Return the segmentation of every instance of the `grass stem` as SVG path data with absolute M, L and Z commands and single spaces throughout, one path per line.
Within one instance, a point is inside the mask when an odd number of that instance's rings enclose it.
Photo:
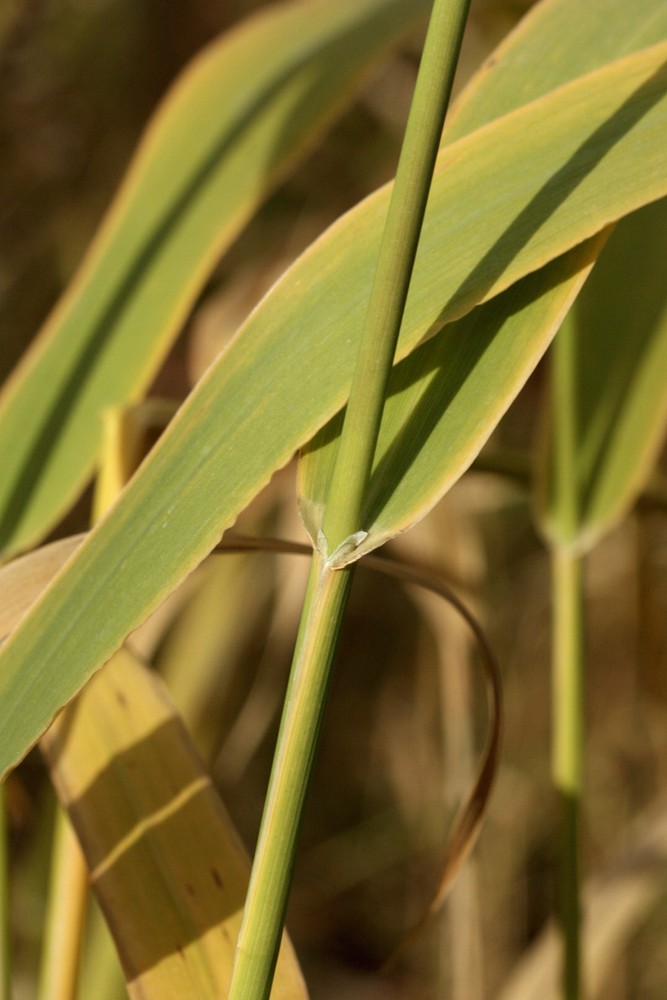
M 38 994 L 38 1000 L 74 1000 L 77 995 L 77 985 L 81 947 L 88 894 L 88 879 L 87 870 L 79 844 L 66 814 L 60 807 L 56 814 L 56 828 L 54 837 L 52 871 Z
M 581 941 L 580 862 L 580 808 L 583 778 L 583 711 L 584 692 L 583 673 L 583 601 L 582 562 L 581 557 L 556 547 L 552 554 L 554 616 L 553 647 L 553 775 L 561 809 L 558 889 L 558 916 L 564 950 L 562 978 L 564 1000 L 581 1000 Z
M 583 776 L 583 748 L 584 732 L 583 709 L 584 668 L 583 629 L 583 558 L 570 547 L 579 532 L 581 497 L 579 485 L 580 431 L 580 397 L 578 377 L 578 316 L 575 304 L 561 326 L 553 346 L 553 380 L 552 403 L 553 438 L 554 517 L 560 541 L 553 543 L 551 548 L 553 605 L 552 646 L 553 721 L 552 754 L 553 778 L 560 805 L 560 824 L 558 874 L 558 919 L 563 943 L 562 992 L 564 1000 L 581 1000 L 580 814 Z
M 372 466 L 384 404 L 387 383 L 393 361 L 447 107 L 449 100 L 470 0 L 436 0 L 433 7 L 381 243 L 362 336 L 324 518 L 323 530 L 331 553 L 352 534 L 365 528 L 361 522 L 364 498 Z
M 352 567 L 337 572 L 328 568 L 318 554 L 313 561 L 278 741 L 235 960 L 229 1000 L 264 1000 L 268 999 L 283 924 L 308 784 L 323 716 L 332 660 L 352 580 Z
M 451 89 L 470 0 L 435 0 L 432 12 L 379 254 L 336 462 L 326 504 L 322 530 L 327 549 L 314 555 L 288 691 L 232 974 L 229 1000 L 268 1000 L 287 903 L 308 782 L 316 750 L 326 699 L 330 670 L 353 578 L 353 567 L 333 568 L 328 558 L 360 530 L 364 498 L 374 458 L 388 380 L 405 305 L 434 166 Z

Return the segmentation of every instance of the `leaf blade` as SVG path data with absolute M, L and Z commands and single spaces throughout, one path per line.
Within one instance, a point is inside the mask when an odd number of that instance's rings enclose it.
M 364 513 L 367 536 L 351 555 L 355 561 L 423 518 L 473 461 L 500 419 L 536 365 L 586 279 L 604 240 L 604 235 L 585 244 L 514 285 L 491 302 L 482 305 L 416 349 L 393 369 Z M 328 426 L 305 448 L 300 462 L 299 485 L 301 511 L 311 538 L 316 539 L 337 444 L 336 427 Z
M 620 520 L 635 502 L 659 455 L 667 424 L 667 299 L 663 262 L 667 253 L 667 201 L 663 201 L 620 222 L 567 322 L 574 323 L 576 336 L 572 340 L 571 374 L 574 410 L 570 441 L 573 481 L 569 485 L 561 482 L 554 463 L 556 427 L 549 427 L 535 481 L 537 517 L 544 535 L 557 545 L 587 550 Z
M 0 452 L 3 456 L 3 475 L 0 480 L 0 548 L 12 553 L 34 543 L 54 523 L 80 491 L 93 468 L 101 438 L 101 410 L 137 401 L 147 388 L 223 249 L 231 243 L 266 195 L 344 107 L 374 63 L 428 8 L 427 0 L 293 0 L 260 13 L 200 54 L 174 85 L 151 122 L 123 184 L 73 282 L 0 397 Z
M 543 96 L 570 81 L 639 50 L 663 42 L 667 36 L 667 8 L 658 0 L 638 0 L 630 6 L 623 0 L 589 0 L 584 6 L 576 0 L 544 0 L 531 8 L 515 28 L 499 45 L 464 89 L 452 109 L 443 136 L 445 142 L 452 142 L 491 121 Z M 550 57 L 544 60 L 547 49 Z
M 93 886 L 115 939 L 131 997 L 146 1000 L 176 1000 L 189 995 L 215 1000 L 226 993 L 250 870 L 249 860 L 228 815 L 197 755 L 181 720 L 157 677 L 124 648 L 93 681 L 74 707 L 62 714 L 40 743 L 60 799 L 70 815 L 87 860 Z M 292 946 L 284 935 L 272 996 L 277 1000 L 307 1000 L 307 993 Z

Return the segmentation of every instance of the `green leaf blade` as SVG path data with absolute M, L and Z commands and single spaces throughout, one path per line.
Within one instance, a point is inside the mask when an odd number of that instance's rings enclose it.
M 219 257 L 292 164 L 307 151 L 349 100 L 379 57 L 425 14 L 428 0 L 317 0 L 283 3 L 254 17 L 197 57 L 169 93 L 149 127 L 125 181 L 73 283 L 46 324 L 37 343 L 7 385 L 0 402 L 0 453 L 4 457 L 0 488 L 0 548 L 10 553 L 34 543 L 67 509 L 91 473 L 101 441 L 101 411 L 138 400 L 147 388 Z
M 536 481 L 538 518 L 544 534 L 559 545 L 587 550 L 625 515 L 635 501 L 657 459 L 667 424 L 667 295 L 663 265 L 667 254 L 667 201 L 663 201 L 620 221 L 567 322 L 573 324 L 570 363 L 572 417 L 567 446 L 572 467 L 571 482 L 564 482 L 554 460 L 558 427 L 551 426 Z
M 468 468 L 538 362 L 589 273 L 604 238 L 599 236 L 510 287 L 507 291 L 453 323 L 411 353 L 393 369 L 373 471 L 366 500 L 364 526 L 367 536 L 354 552 L 355 560 L 419 521 Z M 337 446 L 338 419 L 323 429 L 302 453 L 299 475 L 300 504 L 308 532 L 315 541 Z
M 642 49 L 658 44 L 667 38 L 667 7 L 659 0 L 637 0 L 630 5 L 624 0 L 588 0 L 584 5 L 577 0 L 543 0 L 532 8 L 494 52 L 462 92 L 453 109 L 444 131 L 444 141 L 452 142 L 495 119 L 541 97 L 576 78 Z
M 537 361 L 587 277 L 597 250 L 592 246 L 573 249 L 561 262 L 556 262 L 438 334 L 439 345 L 426 345 L 396 367 L 383 421 L 383 428 L 364 524 L 369 536 L 355 552 L 355 559 L 414 523 L 427 512 L 466 469 L 531 370 L 531 353 Z M 667 7 L 645 0 L 637 7 L 611 0 L 594 0 L 583 9 L 575 0 L 551 0 L 535 7 L 494 53 L 466 87 L 448 118 L 443 139 L 451 143 L 498 117 L 614 60 L 667 38 Z M 300 465 L 300 508 L 312 541 L 316 543 L 340 428 L 338 416 L 308 445 Z M 473 363 L 474 349 L 469 352 L 470 374 L 457 380 L 454 374 L 465 363 L 465 345 L 479 331 L 488 338 L 489 350 Z M 520 343 L 525 351 L 519 363 L 515 351 Z M 551 57 L 545 66 L 544 51 L 548 44 Z M 605 237 L 594 242 L 597 249 L 604 245 Z M 599 31 L 604 16 L 607 29 Z

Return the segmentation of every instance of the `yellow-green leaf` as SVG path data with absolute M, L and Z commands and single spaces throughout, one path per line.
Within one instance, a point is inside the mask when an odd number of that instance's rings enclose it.
M 0 400 L 0 550 L 12 552 L 34 543 L 54 524 L 78 494 L 93 468 L 101 442 L 101 411 L 137 400 L 147 388 L 223 249 L 229 245 L 269 191 L 347 104 L 378 57 L 428 10 L 428 0 L 294 0 L 263 11 L 204 51 L 181 76 L 155 115 L 120 190 L 75 279 L 43 329 L 40 338 L 9 381 Z
M 582 550 L 589 548 L 632 507 L 658 457 L 667 424 L 667 284 L 664 273 L 667 256 L 667 201 L 662 201 L 624 219 L 618 226 L 569 317 L 572 353 L 570 358 L 571 400 L 571 484 L 561 482 L 555 464 L 557 426 L 552 427 L 542 454 L 537 483 L 538 512 L 542 529 L 553 542 Z
M 185 728 L 159 679 L 123 648 L 85 690 L 78 703 L 60 717 L 41 741 L 61 803 L 66 807 L 84 851 L 92 884 L 116 943 L 131 997 L 142 1000 L 219 999 L 226 995 L 250 869 L 249 860 L 228 815 L 196 753 Z M 284 936 L 271 1000 L 307 1000 L 307 992 L 291 944 Z
M 664 296 L 665 210 L 654 206 L 620 224 L 574 309 L 579 321 L 577 362 L 579 388 L 578 496 L 570 499 L 579 512 L 576 523 L 566 528 L 556 499 L 550 443 L 544 447 L 537 485 L 538 516 L 544 533 L 567 544 L 590 544 L 630 507 L 653 463 L 664 432 L 667 381 L 662 373 L 667 370 L 667 319 Z M 628 5 L 624 0 L 546 0 L 533 8 L 461 95 L 444 135 L 449 142 L 523 102 L 535 99 L 571 77 L 667 38 L 667 5 L 658 0 L 642 0 Z M 543 57 L 548 43 L 549 59 Z
M 604 237 L 594 239 L 510 287 L 501 295 L 451 324 L 393 368 L 364 509 L 363 529 L 368 535 L 350 556 L 354 561 L 421 519 L 472 462 L 544 352 L 592 267 Z M 340 416 L 328 424 L 302 453 L 299 478 L 300 507 L 309 535 L 316 542 L 336 453 L 341 422 Z
M 534 6 L 489 57 L 458 98 L 448 119 L 444 134 L 445 141 L 453 142 L 490 121 L 541 97 L 575 78 L 639 50 L 664 41 L 667 37 L 667 5 L 661 0 L 585 0 L 543 0 Z
M 210 550 L 223 530 L 280 466 L 344 404 L 388 193 L 384 188 L 342 219 L 300 259 L 248 320 L 241 332 L 208 372 L 108 516 L 94 530 L 65 571 L 41 599 L 0 655 L 0 768 L 6 770 L 24 754 L 52 718 L 123 639 Z M 667 46 L 663 43 L 587 75 L 448 146 L 440 154 L 399 348 L 403 357 L 421 340 L 600 231 L 607 223 L 667 193 Z

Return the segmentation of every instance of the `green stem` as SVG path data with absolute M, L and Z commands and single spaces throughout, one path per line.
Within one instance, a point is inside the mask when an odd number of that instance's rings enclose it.
M 578 446 L 579 409 L 578 362 L 577 344 L 578 340 L 576 302 L 562 324 L 554 341 L 552 355 L 553 375 L 552 406 L 553 428 L 553 469 L 555 510 L 559 528 L 559 536 L 566 544 L 577 535 L 579 523 Z
M 313 561 L 265 807 L 235 958 L 229 1000 L 265 1000 L 269 995 L 285 914 L 305 799 L 325 706 L 331 665 L 352 581 L 352 568 L 334 572 L 316 555 Z
M 583 594 L 581 557 L 570 548 L 570 542 L 577 537 L 580 521 L 579 446 L 578 330 L 576 303 L 559 330 L 553 349 L 553 448 L 554 516 L 561 542 L 552 546 L 553 604 L 553 776 L 561 808 L 558 886 L 558 917 L 563 944 L 562 989 L 564 1000 L 580 1000 L 581 990 L 580 818 L 583 762 Z
M 581 993 L 581 954 L 580 849 L 580 807 L 583 779 L 583 711 L 584 692 L 583 673 L 583 578 L 581 557 L 561 549 L 555 549 L 552 555 L 554 618 L 553 641 L 553 775 L 561 806 L 558 896 L 559 906 L 558 914 L 564 948 L 562 980 L 564 1000 L 579 1000 Z
M 435 0 L 382 240 L 345 419 L 323 521 L 324 550 L 314 555 L 293 665 L 231 979 L 229 1000 L 268 1000 L 281 935 L 307 788 L 325 705 L 331 665 L 352 582 L 353 568 L 328 560 L 361 529 L 363 503 L 376 447 L 388 379 L 402 318 L 433 171 L 470 0 Z
M 355 370 L 324 519 L 323 529 L 330 553 L 364 526 L 361 522 L 364 499 L 373 461 L 382 414 L 387 383 L 392 365 L 432 177 L 470 0 L 436 0 L 432 12 L 380 248 Z

